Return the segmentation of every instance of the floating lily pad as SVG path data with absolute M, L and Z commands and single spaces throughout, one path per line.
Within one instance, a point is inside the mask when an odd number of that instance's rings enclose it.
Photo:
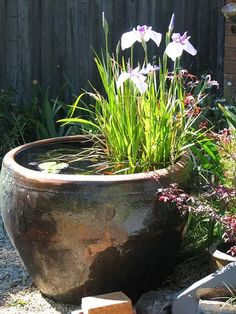
M 50 162 L 46 162 L 38 164 L 38 169 L 39 167 L 40 171 L 48 173 L 52 173 L 55 174 L 60 173 L 61 170 L 66 168 L 68 167 L 68 163 L 64 163 Z

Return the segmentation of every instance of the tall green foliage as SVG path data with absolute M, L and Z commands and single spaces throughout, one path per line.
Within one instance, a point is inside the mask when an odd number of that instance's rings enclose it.
M 166 51 L 159 59 L 158 65 L 151 65 L 148 59 L 147 42 L 151 37 L 158 46 L 162 35 L 155 32 L 145 25 L 122 35 L 121 46 L 125 49 L 130 47 L 130 55 L 128 59 L 120 55 L 119 44 L 115 55 L 110 55 L 108 47 L 108 26 L 104 18 L 104 25 L 106 47 L 101 57 L 95 54 L 95 61 L 105 92 L 105 96 L 95 90 L 91 93 L 85 93 L 93 99 L 90 108 L 83 109 L 79 104 L 84 94 L 80 95 L 73 107 L 68 118 L 60 120 L 65 123 L 76 123 L 85 124 L 97 129 L 98 133 L 103 134 L 96 142 L 103 150 L 109 161 L 113 163 L 122 164 L 124 173 L 130 173 L 153 170 L 175 163 L 184 151 L 199 144 L 214 159 L 214 153 L 211 149 L 214 145 L 206 135 L 207 130 L 198 126 L 203 118 L 198 104 L 204 96 L 205 89 L 210 85 L 210 81 L 207 77 L 201 85 L 196 86 L 195 82 L 189 82 L 190 75 L 180 67 L 180 58 L 182 53 L 190 44 L 186 35 L 173 34 L 173 16 L 166 37 Z M 134 49 L 133 45 L 135 41 L 140 41 L 144 51 L 144 60 L 135 67 L 134 63 Z M 81 116 L 73 116 L 77 108 L 90 114 L 89 119 L 85 119 Z M 172 73 L 168 69 L 168 55 L 174 60 Z M 195 54 L 195 49 L 191 46 L 191 54 Z

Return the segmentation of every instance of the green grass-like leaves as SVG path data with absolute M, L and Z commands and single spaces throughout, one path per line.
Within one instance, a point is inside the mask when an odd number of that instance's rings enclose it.
M 92 99 L 90 107 L 83 109 L 79 104 L 83 94 L 79 96 L 72 109 L 68 118 L 61 120 L 62 122 L 88 124 L 102 134 L 103 144 L 109 162 L 122 163 L 126 165 L 124 173 L 130 173 L 153 170 L 165 167 L 176 162 L 183 152 L 195 145 L 210 141 L 206 137 L 206 131 L 198 128 L 200 113 L 194 110 L 198 103 L 193 104 L 192 112 L 188 111 L 184 102 L 188 91 L 184 86 L 184 79 L 180 72 L 179 59 L 174 63 L 174 72 L 170 74 L 167 68 L 167 56 L 164 54 L 158 65 L 159 69 L 148 73 L 146 81 L 148 87 L 145 93 L 141 94 L 132 80 L 127 79 L 121 87 L 117 89 L 117 80 L 122 72 L 128 72 L 130 67 L 133 68 L 133 48 L 131 48 L 131 55 L 129 61 L 125 61 L 124 57 L 120 57 L 118 50 L 116 56 L 111 56 L 108 51 L 107 35 L 106 38 L 106 49 L 102 54 L 101 59 L 95 52 L 95 61 L 105 92 L 104 96 L 96 90 L 92 93 L 87 93 Z M 76 108 L 79 108 L 85 115 L 89 114 L 89 120 L 81 116 L 75 118 Z M 138 67 L 143 68 L 149 65 L 145 54 L 145 61 Z M 166 44 L 168 44 L 171 34 L 167 33 Z

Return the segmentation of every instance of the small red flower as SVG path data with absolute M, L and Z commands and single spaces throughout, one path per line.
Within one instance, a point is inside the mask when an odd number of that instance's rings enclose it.
M 192 94 L 187 94 L 185 100 L 184 99 L 184 103 L 187 107 L 187 105 L 192 105 L 193 104 L 195 99 L 194 98 Z
M 233 255 L 231 256 L 236 256 L 236 246 L 232 246 L 228 252 L 226 253 Z
M 199 129 L 204 130 L 208 128 L 208 121 L 203 121 L 199 123 Z
M 159 201 L 164 202 L 165 203 L 169 201 L 169 198 L 166 196 L 162 195 L 159 197 Z

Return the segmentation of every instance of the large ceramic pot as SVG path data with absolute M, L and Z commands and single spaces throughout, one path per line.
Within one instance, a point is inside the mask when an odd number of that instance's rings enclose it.
M 184 216 L 173 206 L 168 206 L 163 203 L 159 203 L 155 196 L 157 189 L 162 186 L 166 186 L 172 182 L 183 183 L 189 179 L 192 166 L 188 155 L 184 155 L 174 166 L 154 172 L 129 175 L 81 175 L 49 174 L 33 170 L 26 166 L 32 154 L 40 150 L 54 149 L 59 143 L 65 145 L 86 145 L 82 136 L 74 136 L 40 141 L 24 145 L 12 150 L 4 156 L 1 175 L 1 190 L 0 205 L 5 226 L 11 240 L 17 250 L 34 282 L 43 294 L 63 302 L 80 303 L 83 296 L 122 290 L 134 299 L 147 290 L 157 288 L 169 272 L 174 262 L 181 243 L 185 222 Z

